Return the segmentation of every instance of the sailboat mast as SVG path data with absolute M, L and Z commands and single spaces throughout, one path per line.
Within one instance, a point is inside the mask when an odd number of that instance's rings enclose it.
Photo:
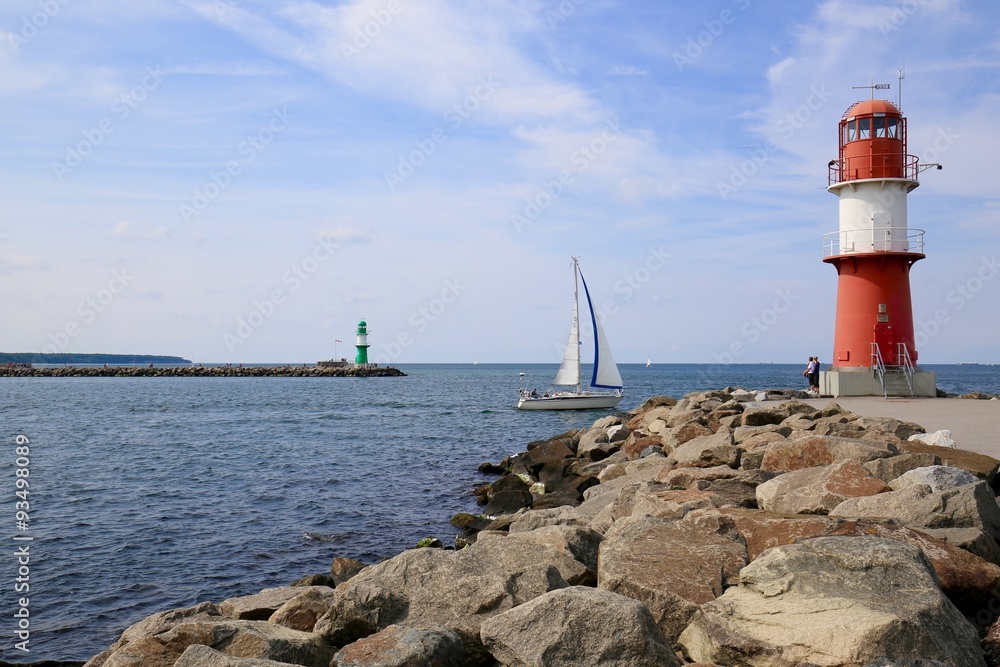
M 577 347 L 576 364 L 576 376 L 577 380 L 576 389 L 576 393 L 580 394 L 582 389 L 581 374 L 581 362 L 580 347 L 579 312 L 578 283 L 578 257 L 573 257 L 574 279 L 574 318 L 576 326 L 576 343 Z

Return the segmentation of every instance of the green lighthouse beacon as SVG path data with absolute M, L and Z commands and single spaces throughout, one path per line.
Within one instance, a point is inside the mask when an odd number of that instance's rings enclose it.
M 368 349 L 370 346 L 367 341 L 367 323 L 363 320 L 359 322 L 356 334 L 357 335 L 356 344 L 357 352 L 355 362 L 358 366 L 368 364 Z

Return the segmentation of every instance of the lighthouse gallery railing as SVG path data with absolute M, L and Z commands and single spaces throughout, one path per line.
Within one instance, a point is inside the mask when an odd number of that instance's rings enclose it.
M 829 257 L 854 253 L 891 252 L 900 252 L 924 254 L 924 230 L 905 227 L 886 227 L 882 228 L 837 231 L 824 234 L 823 239 L 824 257 Z

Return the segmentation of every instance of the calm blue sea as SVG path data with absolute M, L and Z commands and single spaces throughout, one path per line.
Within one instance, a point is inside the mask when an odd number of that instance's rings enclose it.
M 527 442 L 592 423 L 602 412 L 518 412 L 512 409 L 521 371 L 527 387 L 547 388 L 557 365 L 405 365 L 406 378 L 0 378 L 0 484 L 4 500 L 0 510 L 0 637 L 0 659 L 21 662 L 85 659 L 107 647 L 126 626 L 156 611 L 257 592 L 264 587 L 284 585 L 307 574 L 327 571 L 334 555 L 371 561 L 395 554 L 431 534 L 450 544 L 455 533 L 447 521 L 457 512 L 477 509 L 467 492 L 486 479 L 475 468 L 522 450 Z M 691 391 L 737 385 L 752 389 L 803 387 L 802 364 L 706 365 L 621 365 L 627 397 L 618 407 L 628 410 L 652 395 L 681 396 Z M 18 594 L 12 592 L 18 571 L 15 535 L 30 536 L 30 655 L 14 650 Z M 1000 366 L 929 366 L 943 390 L 1000 392 Z M 15 438 L 21 434 L 30 440 L 30 530 L 15 529 Z

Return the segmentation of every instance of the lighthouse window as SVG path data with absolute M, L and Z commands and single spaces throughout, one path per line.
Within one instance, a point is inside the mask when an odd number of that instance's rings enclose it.
M 887 131 L 886 136 L 889 138 L 898 138 L 897 129 L 897 118 L 887 118 Z
M 874 137 L 878 138 L 882 138 L 886 137 L 886 117 L 874 117 L 873 120 L 873 131 Z
M 848 124 L 848 136 L 847 141 L 853 141 L 857 140 L 857 120 L 851 120 Z
M 859 129 L 858 138 L 862 140 L 870 138 L 870 128 L 871 118 L 864 118 L 859 120 Z

